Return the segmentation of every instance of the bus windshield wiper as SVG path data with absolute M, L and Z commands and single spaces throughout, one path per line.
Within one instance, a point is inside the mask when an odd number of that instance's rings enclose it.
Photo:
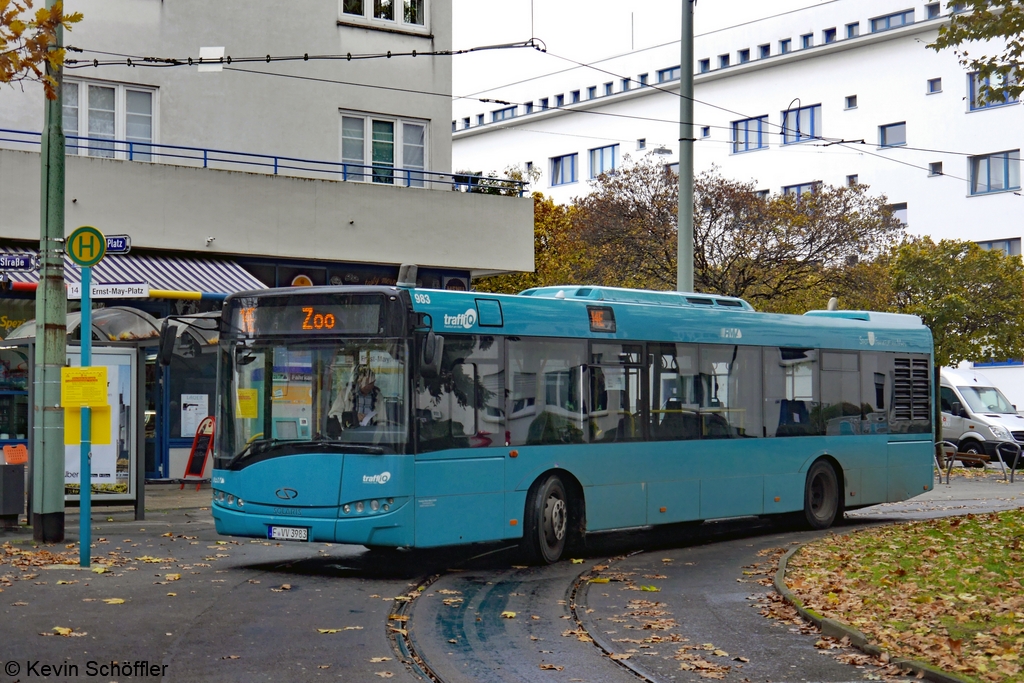
M 293 439 L 260 439 L 249 444 L 240 452 L 233 457 L 224 468 L 229 469 L 235 464 L 246 457 L 267 450 L 272 447 L 285 443 L 291 443 L 297 441 Z

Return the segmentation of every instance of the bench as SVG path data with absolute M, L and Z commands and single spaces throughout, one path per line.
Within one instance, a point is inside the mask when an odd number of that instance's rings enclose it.
M 956 444 L 948 441 L 941 441 L 935 443 L 935 462 L 941 483 L 942 471 L 946 470 L 946 484 L 950 484 L 950 477 L 954 461 L 959 461 L 963 464 L 977 464 L 983 466 L 992 460 L 991 456 L 983 454 L 966 453 L 958 452 Z M 1004 478 L 1012 482 L 1012 469 L 1008 479 L 1006 469 L 1002 456 L 998 460 L 1002 469 Z M 997 448 L 1001 448 L 1004 444 L 1000 443 Z M 1019 454 L 1019 447 L 1013 444 L 1017 448 Z

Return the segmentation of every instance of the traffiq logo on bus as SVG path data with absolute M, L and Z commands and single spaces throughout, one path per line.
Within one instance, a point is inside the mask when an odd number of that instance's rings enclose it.
M 477 314 L 475 310 L 471 308 L 464 313 L 455 315 L 444 314 L 444 327 L 461 327 L 467 329 L 472 328 L 476 322 L 477 318 Z
M 384 473 L 373 475 L 363 475 L 363 483 L 384 484 L 390 480 L 391 476 L 390 472 L 385 471 Z

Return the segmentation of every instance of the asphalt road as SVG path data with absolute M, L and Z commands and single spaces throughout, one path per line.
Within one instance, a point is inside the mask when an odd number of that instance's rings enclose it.
M 343 681 L 418 680 L 424 668 L 446 683 L 473 681 L 637 681 L 637 673 L 651 681 L 698 681 L 696 658 L 720 668 L 725 681 L 860 681 L 871 672 L 841 663 L 815 649 L 816 636 L 799 627 L 762 617 L 756 607 L 771 589 L 761 584 L 769 550 L 813 538 L 815 534 L 778 528 L 769 522 L 753 520 L 591 537 L 585 554 L 549 567 L 521 567 L 513 549 L 497 545 L 433 551 L 372 553 L 359 546 L 288 544 L 218 537 L 207 509 L 188 508 L 149 513 L 146 522 L 134 522 L 124 513 L 95 517 L 93 558 L 111 557 L 118 565 L 101 574 L 75 568 L 25 568 L 0 563 L 0 682 L 37 679 L 42 665 L 79 667 L 48 676 L 50 680 L 287 681 Z M 851 512 L 842 527 L 1024 506 L 1024 481 L 1009 485 L 988 479 L 956 480 L 912 501 Z M 159 668 L 159 676 L 89 675 L 88 664 L 132 663 L 145 660 Z M 0 534 L 0 539 L 16 548 L 33 549 L 23 532 Z M 59 625 L 86 635 L 43 635 Z

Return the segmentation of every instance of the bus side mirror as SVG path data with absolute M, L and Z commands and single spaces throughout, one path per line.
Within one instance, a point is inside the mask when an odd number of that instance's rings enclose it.
M 441 361 L 443 354 L 444 338 L 431 331 L 423 338 L 420 365 L 420 373 L 423 378 L 436 378 L 440 371 Z
M 160 332 L 157 358 L 158 362 L 161 366 L 167 366 L 170 364 L 177 335 L 177 328 L 171 325 L 166 318 L 162 323 Z

